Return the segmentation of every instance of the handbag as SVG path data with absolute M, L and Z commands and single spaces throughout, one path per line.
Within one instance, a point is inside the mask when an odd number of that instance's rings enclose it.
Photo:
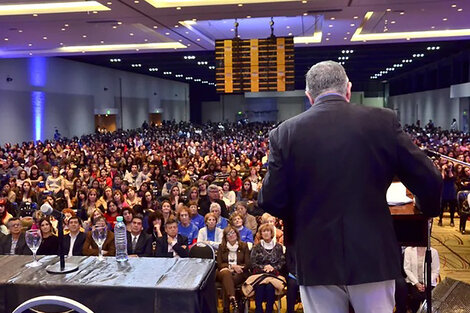
M 249 298 L 254 296 L 256 287 L 261 284 L 265 284 L 272 283 L 275 288 L 276 294 L 277 295 L 281 294 L 282 291 L 286 285 L 286 281 L 284 277 L 280 276 L 276 276 L 272 274 L 266 273 L 258 274 L 249 276 L 247 280 L 242 284 L 241 289 L 245 297 Z

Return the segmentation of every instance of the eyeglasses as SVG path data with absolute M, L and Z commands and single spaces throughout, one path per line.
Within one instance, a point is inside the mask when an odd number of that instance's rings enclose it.
M 20 224 L 10 224 L 11 227 L 19 227 L 22 225 Z
M 227 237 L 228 236 L 236 235 L 236 232 L 235 231 L 231 231 L 227 233 Z

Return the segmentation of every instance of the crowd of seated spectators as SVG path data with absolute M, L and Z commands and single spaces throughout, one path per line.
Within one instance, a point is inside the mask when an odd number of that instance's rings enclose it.
M 267 274 L 269 279 L 280 276 L 295 282 L 295 262 L 284 246 L 282 221 L 262 211 L 257 204 L 257 196 L 268 162 L 268 133 L 275 125 L 267 123 L 242 124 L 212 123 L 202 126 L 185 123 L 166 122 L 157 126 L 146 126 L 132 131 L 103 132 L 72 139 L 57 138 L 53 141 L 25 142 L 21 144 L 5 144 L 0 151 L 0 254 L 31 254 L 21 230 L 40 229 L 44 239 L 37 254 L 57 254 L 58 241 L 56 236 L 57 220 L 42 215 L 38 208 L 46 201 L 64 213 L 65 251 L 67 255 L 98 255 L 98 248 L 91 235 L 92 226 L 108 226 L 108 235 L 102 249 L 105 256 L 113 256 L 115 251 L 113 230 L 117 216 L 123 216 L 128 232 L 128 255 L 139 257 L 187 257 L 190 247 L 198 242 L 207 243 L 217 251 L 217 280 L 221 281 L 224 297 L 224 311 L 237 310 L 240 298 L 235 291 L 251 274 Z M 429 124 L 424 128 L 414 125 L 404 127 L 417 145 L 466 162 L 470 162 L 470 136 L 461 132 L 441 130 Z M 448 205 L 451 215 L 452 226 L 457 207 L 457 191 L 470 189 L 470 168 L 435 157 L 434 162 L 441 171 L 444 179 L 443 211 Z M 262 303 L 267 302 L 266 311 L 271 313 L 276 293 L 276 281 L 254 285 L 256 312 L 263 312 Z M 462 234 L 468 215 L 460 214 Z M 288 298 L 288 312 L 293 312 L 295 302 Z

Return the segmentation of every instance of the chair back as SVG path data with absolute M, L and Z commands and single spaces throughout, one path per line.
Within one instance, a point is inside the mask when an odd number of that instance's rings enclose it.
M 189 257 L 192 258 L 210 259 L 215 260 L 215 252 L 212 246 L 202 242 L 198 242 L 192 246 L 189 252 Z
M 31 299 L 24 302 L 17 307 L 12 313 L 17 313 L 28 312 L 31 308 L 44 305 L 51 305 L 64 307 L 73 310 L 78 313 L 95 313 L 87 307 L 80 303 L 74 300 L 65 297 L 48 295 L 50 296 L 42 296 Z

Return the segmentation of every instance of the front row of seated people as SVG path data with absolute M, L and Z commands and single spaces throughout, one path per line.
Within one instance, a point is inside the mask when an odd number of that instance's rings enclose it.
M 160 231 L 145 232 L 143 226 L 143 217 L 139 214 L 135 214 L 129 220 L 127 239 L 129 256 L 134 257 L 154 256 L 159 257 L 188 257 L 190 245 L 199 242 L 203 242 L 212 246 L 217 252 L 217 268 L 216 279 L 222 283 L 224 302 L 224 312 L 229 312 L 230 305 L 235 313 L 240 305 L 235 290 L 251 275 L 268 273 L 275 277 L 280 275 L 287 276 L 285 269 L 286 261 L 281 237 L 276 236 L 281 232 L 274 224 L 275 218 L 267 214 L 261 218 L 263 222 L 259 228 L 254 239 L 252 233 L 243 223 L 243 205 L 240 205 L 242 212 L 234 211 L 225 229 L 216 226 L 221 217 L 213 212 L 207 213 L 204 218 L 205 227 L 200 228 L 196 237 L 192 241 L 180 233 L 182 222 L 189 218 L 190 209 L 185 207 L 177 212 L 181 223 L 172 215 L 167 218 L 162 230 L 163 217 L 160 213 L 157 218 L 150 216 L 148 221 L 152 228 Z M 425 247 L 407 247 L 404 252 L 404 269 L 408 286 L 408 305 L 412 312 L 416 312 L 425 298 Z M 67 233 L 64 237 L 64 253 L 69 256 L 76 255 L 98 255 L 98 247 L 92 238 L 91 231 L 84 232 L 80 219 L 76 216 L 70 216 L 66 222 Z M 26 244 L 20 218 L 13 217 L 7 222 L 9 235 L 0 234 L 0 254 L 30 255 L 31 251 Z M 42 243 L 38 250 L 38 255 L 52 255 L 57 254 L 58 241 L 53 223 L 48 217 L 41 217 L 37 224 L 43 237 Z M 266 313 L 272 312 L 276 293 L 275 284 L 263 283 L 255 286 L 255 295 L 256 313 L 263 312 L 262 303 L 266 302 Z M 108 256 L 115 256 L 114 235 L 104 216 L 98 215 L 92 219 L 93 226 L 108 226 L 107 238 L 103 246 L 103 255 Z M 436 286 L 439 273 L 439 257 L 437 251 L 432 247 L 432 289 Z M 289 305 L 288 312 L 293 312 L 293 305 Z M 183 226 L 183 230 L 194 224 L 190 222 L 189 226 Z

